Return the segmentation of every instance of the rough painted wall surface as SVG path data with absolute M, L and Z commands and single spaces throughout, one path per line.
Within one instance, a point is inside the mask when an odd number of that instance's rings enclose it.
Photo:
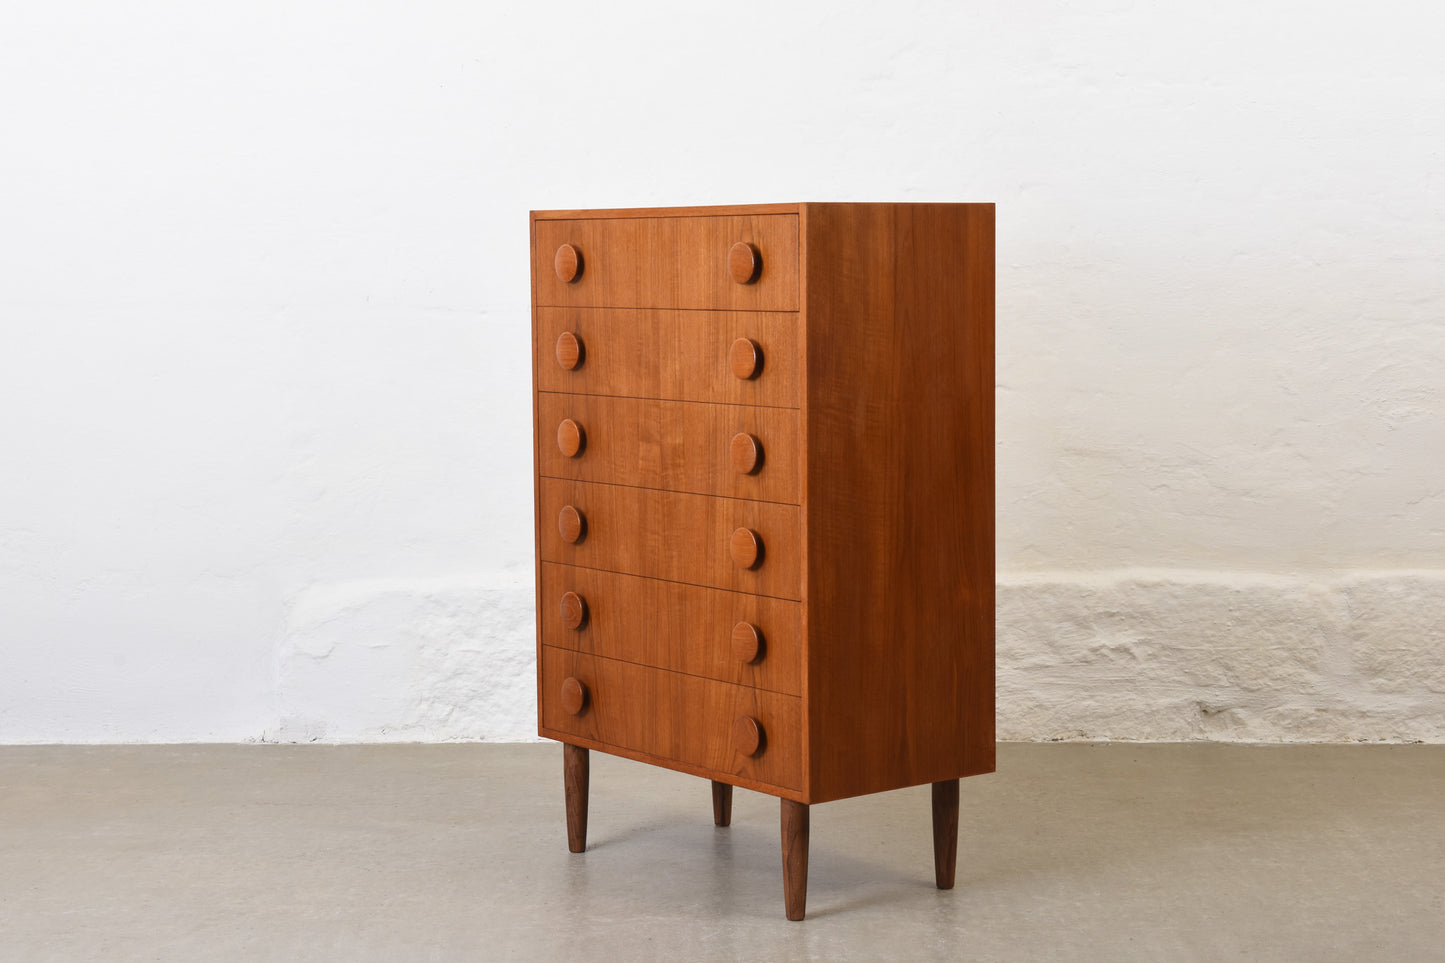
M 1445 740 L 1445 122 L 1444 9 L 1428 3 L 1109 4 L 808 3 L 720 8 L 683 4 L 105 4 L 17 5 L 0 31 L 0 334 L 0 742 L 527 739 L 534 731 L 527 222 L 528 209 L 809 200 L 994 200 L 998 206 L 999 734 L 1016 739 Z
M 999 587 L 999 734 L 1006 739 L 1215 740 L 1287 742 L 1445 741 L 1445 577 L 1438 572 L 1359 572 L 1315 579 L 1213 572 L 1123 571 L 1091 574 L 1057 573 L 1010 580 Z

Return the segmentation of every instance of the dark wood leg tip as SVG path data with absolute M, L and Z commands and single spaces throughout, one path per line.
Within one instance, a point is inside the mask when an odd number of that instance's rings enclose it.
M 717 827 L 730 827 L 732 806 L 733 789 L 732 785 L 715 781 L 711 782 L 714 822 Z
M 586 852 L 589 782 L 590 771 L 589 750 L 565 743 L 563 749 L 565 802 L 569 852 L 575 853 Z
M 781 798 L 781 835 L 786 918 L 791 921 L 800 921 L 804 919 L 806 906 L 810 809 L 808 805 Z
M 954 888 L 957 850 L 959 803 L 959 779 L 954 779 L 932 784 L 932 816 L 936 885 L 941 891 Z

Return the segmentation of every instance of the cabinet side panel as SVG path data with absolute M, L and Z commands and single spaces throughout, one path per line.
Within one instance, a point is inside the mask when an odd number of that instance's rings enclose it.
M 806 492 L 807 716 L 810 802 L 818 802 L 994 770 L 994 205 L 807 205 L 806 216 Z

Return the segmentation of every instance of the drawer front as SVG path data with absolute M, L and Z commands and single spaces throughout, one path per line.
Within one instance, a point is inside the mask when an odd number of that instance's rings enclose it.
M 799 407 L 798 319 L 796 314 L 544 307 L 536 309 L 534 381 L 539 390 L 617 396 L 785 407 Z M 739 340 L 749 340 L 755 347 L 750 359 L 746 345 L 734 347 Z M 734 371 L 733 354 L 739 352 L 739 368 Z
M 800 693 L 801 604 L 795 602 L 550 563 L 541 564 L 540 634 L 543 644 L 613 659 L 795 695 Z
M 536 306 L 593 306 L 627 308 L 687 308 L 784 311 L 799 310 L 799 218 L 795 215 L 761 215 L 557 220 L 535 220 L 533 242 Z M 751 245 L 758 264 L 755 278 L 743 282 L 733 279 L 734 246 Z
M 539 482 L 540 514 L 540 554 L 542 560 L 794 600 L 801 599 L 801 512 L 797 506 L 544 478 Z M 749 536 L 759 548 L 752 568 L 740 563 L 737 556 L 747 559 Z M 566 539 L 580 535 L 574 543 Z
M 800 503 L 799 456 L 799 420 L 797 410 L 543 393 L 538 394 L 538 465 L 543 476 L 796 504 Z
M 539 682 L 540 723 L 545 735 L 560 738 L 571 735 L 724 774 L 736 775 L 797 791 L 801 785 L 801 755 L 800 700 L 795 697 L 543 646 Z M 561 692 L 568 679 L 575 680 L 585 694 L 579 713 L 569 712 Z M 740 719 L 753 719 L 763 736 L 754 755 L 746 734 L 736 731 Z

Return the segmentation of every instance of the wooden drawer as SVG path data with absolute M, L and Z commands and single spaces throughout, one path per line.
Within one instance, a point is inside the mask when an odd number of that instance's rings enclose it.
M 653 757 L 664 764 L 670 761 L 724 776 L 731 775 L 796 790 L 801 787 L 800 700 L 795 697 L 543 646 L 539 677 L 539 712 L 542 735 L 565 740 L 574 736 Z M 747 755 L 735 727 L 741 717 L 755 720 L 763 735 L 756 755 Z M 564 708 L 563 684 L 573 678 L 586 690 L 582 711 L 574 715 Z
M 604 657 L 796 695 L 800 694 L 801 604 L 795 602 L 550 563 L 541 564 L 540 633 L 543 644 Z
M 626 308 L 685 308 L 790 311 L 799 309 L 799 218 L 795 215 L 622 218 L 533 221 L 533 271 L 536 306 L 596 306 Z M 734 246 L 750 243 L 760 263 L 754 280 L 740 284 L 731 273 Z M 576 273 L 569 282 L 559 275 L 558 254 L 565 244 L 575 255 Z
M 540 474 L 545 476 L 796 504 L 800 503 L 798 411 L 787 409 L 571 395 L 539 392 L 536 439 Z
M 546 478 L 539 479 L 539 541 L 542 560 L 794 600 L 801 599 L 800 508 L 788 505 Z M 747 568 L 734 559 L 734 541 L 746 542 L 747 533 L 754 535 L 762 548 L 755 566 Z M 582 535 L 574 544 L 567 541 L 562 530 L 580 519 Z
M 605 395 L 786 407 L 799 407 L 798 317 L 790 313 L 769 313 L 538 307 L 534 330 L 535 384 L 539 390 Z M 746 345 L 734 346 L 741 339 L 756 345 L 751 357 Z M 739 353 L 739 372 L 734 373 L 733 351 Z

